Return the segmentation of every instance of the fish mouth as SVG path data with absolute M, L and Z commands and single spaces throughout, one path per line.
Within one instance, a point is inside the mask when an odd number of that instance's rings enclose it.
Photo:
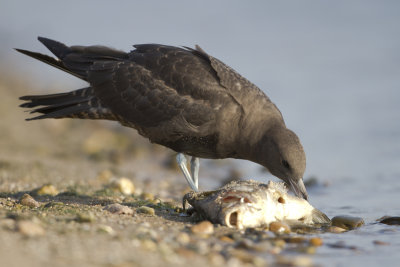
M 225 223 L 228 227 L 239 228 L 240 228 L 241 224 L 240 219 L 241 215 L 239 211 L 235 210 L 235 211 L 230 212 L 225 215 Z
M 303 179 L 299 179 L 297 180 L 293 179 L 289 179 L 289 183 L 290 187 L 297 197 L 302 198 L 306 200 L 308 200 L 308 196 L 305 185 L 304 184 Z

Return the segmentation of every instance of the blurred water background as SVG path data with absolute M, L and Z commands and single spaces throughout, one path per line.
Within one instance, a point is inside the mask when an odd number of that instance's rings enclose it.
M 400 1 L 132 1 L 0 1 L 0 67 L 25 78 L 31 77 L 36 86 L 57 92 L 70 90 L 83 86 L 83 82 L 44 64 L 16 53 L 14 47 L 47 53 L 46 49 L 36 40 L 37 36 L 44 36 L 72 45 L 84 45 L 101 44 L 128 51 L 132 49 L 131 45 L 141 43 L 158 43 L 191 46 L 198 44 L 207 52 L 225 62 L 262 89 L 277 104 L 284 116 L 287 125 L 299 135 L 307 154 L 307 169 L 305 177 L 316 177 L 320 185 L 309 189 L 311 203 L 331 216 L 342 214 L 364 217 L 367 226 L 341 235 L 325 234 L 324 239 L 329 245 L 339 242 L 357 246 L 357 250 L 341 249 L 322 246 L 314 257 L 315 261 L 323 266 L 394 266 L 400 262 L 400 227 L 376 224 L 375 220 L 384 215 L 400 216 Z M 273 179 L 254 164 L 241 161 L 235 163 L 246 178 Z M 373 240 L 389 242 L 389 246 L 375 246 Z M 212 187 L 211 179 L 202 178 L 204 187 Z M 12 112 L 22 112 L 16 107 Z

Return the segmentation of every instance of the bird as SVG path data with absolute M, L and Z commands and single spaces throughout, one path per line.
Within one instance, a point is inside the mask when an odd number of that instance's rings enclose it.
M 38 40 L 56 57 L 21 49 L 16 50 L 68 73 L 87 82 L 89 86 L 68 92 L 42 95 L 28 95 L 19 97 L 24 101 L 19 107 L 28 108 L 37 116 L 25 120 L 72 118 L 110 120 L 119 122 L 123 126 L 134 128 L 138 133 L 152 142 L 169 148 L 177 152 L 176 160 L 191 189 L 198 192 L 199 158 L 218 159 L 232 158 L 251 161 L 262 165 L 273 175 L 283 180 L 296 196 L 307 199 L 308 195 L 303 180 L 306 163 L 306 156 L 302 145 L 297 135 L 286 126 L 281 112 L 264 92 L 229 66 L 205 52 L 199 45 L 191 48 L 185 46 L 179 47 L 151 43 L 133 45 L 134 49 L 126 52 L 100 45 L 88 46 L 68 46 L 60 42 L 39 36 Z M 186 157 L 190 157 L 190 171 L 188 170 Z

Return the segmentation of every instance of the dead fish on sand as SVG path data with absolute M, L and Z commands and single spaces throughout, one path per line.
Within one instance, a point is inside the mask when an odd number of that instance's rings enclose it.
M 309 225 L 318 224 L 329 224 L 330 220 L 325 214 L 311 206 L 306 200 L 288 194 L 287 189 L 283 182 L 274 182 L 270 181 L 266 184 L 251 180 L 245 181 L 233 181 L 218 190 L 198 193 L 193 191 L 185 195 L 183 199 L 183 206 L 185 209 L 187 201 L 198 212 L 205 218 L 214 223 L 218 223 L 229 227 L 240 228 L 257 227 L 268 224 L 275 221 L 293 221 Z

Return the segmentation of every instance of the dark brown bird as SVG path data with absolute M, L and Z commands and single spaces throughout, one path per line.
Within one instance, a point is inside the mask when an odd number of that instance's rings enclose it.
M 261 90 L 224 63 L 206 53 L 198 45 L 195 49 L 153 44 L 134 45 L 135 49 L 128 53 L 102 46 L 67 46 L 59 42 L 39 36 L 39 41 L 43 43 L 57 58 L 25 50 L 16 49 L 20 52 L 58 68 L 88 82 L 88 87 L 65 93 L 45 95 L 36 95 L 24 96 L 19 99 L 27 101 L 20 107 L 33 108 L 32 113 L 42 114 L 29 120 L 52 118 L 70 118 L 115 120 L 128 127 L 135 128 L 142 136 L 147 137 L 150 141 L 170 148 L 178 152 L 177 160 L 184 175 L 193 190 L 198 191 L 199 158 L 209 158 L 214 159 L 233 158 L 253 161 L 265 167 L 274 175 L 286 182 L 296 195 L 307 199 L 307 193 L 302 178 L 305 170 L 306 160 L 303 148 L 296 134 L 287 128 L 279 110 Z M 187 171 L 185 154 L 191 156 L 191 171 Z

